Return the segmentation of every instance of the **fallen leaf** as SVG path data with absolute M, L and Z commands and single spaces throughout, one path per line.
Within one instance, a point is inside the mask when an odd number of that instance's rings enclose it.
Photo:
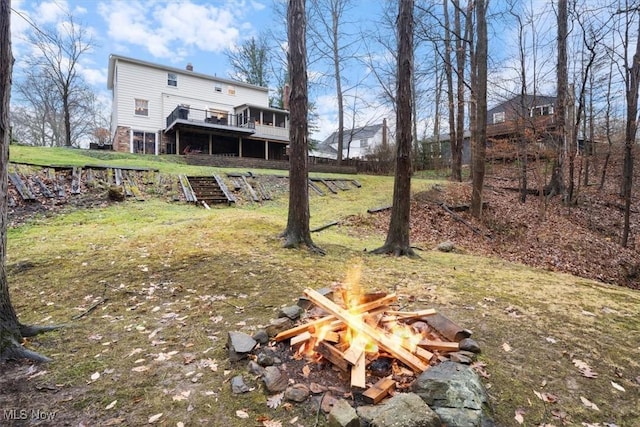
M 284 393 L 278 393 L 267 398 L 267 405 L 269 408 L 276 409 L 281 404 L 284 397 Z
M 267 420 L 263 421 L 263 426 L 266 427 L 282 427 L 282 423 L 280 421 L 274 420 Z
M 108 405 L 104 408 L 108 410 L 114 408 L 117 403 L 117 400 L 115 400 Z
M 596 404 L 590 401 L 586 398 L 582 396 L 580 396 L 580 399 L 585 407 L 599 411 L 599 409 Z
M 512 350 L 511 346 L 507 343 L 506 342 L 502 344 L 502 349 L 506 352 L 510 352 Z
M 249 416 L 248 413 L 243 410 L 237 410 L 236 412 L 236 416 L 242 419 L 246 419 L 250 417 Z
M 538 398 L 544 402 L 549 403 L 555 403 L 559 400 L 557 396 L 550 393 L 534 391 L 534 393 Z
M 149 418 L 148 423 L 151 424 L 156 422 L 157 421 L 162 417 L 163 413 L 159 413 L 159 414 L 154 415 Z
M 298 420 L 299 416 L 298 418 L 297 416 L 293 418 L 288 422 L 291 424 L 295 424 Z
M 310 365 L 304 365 L 302 369 L 302 373 L 304 377 L 304 378 L 308 378 L 309 374 L 310 374 L 311 370 L 309 366 Z
M 622 391 L 620 392 L 625 392 L 625 388 L 620 385 L 612 381 L 611 380 L 611 385 L 617 390 Z
M 520 424 L 522 424 L 524 421 L 523 414 L 524 416 L 525 412 L 522 408 L 518 408 L 515 412 L 515 420 Z
M 551 337 L 545 337 L 545 340 L 550 343 L 553 344 L 557 343 L 557 340 L 555 338 Z
M 91 380 L 94 381 L 95 381 L 100 378 L 100 373 L 98 372 L 96 372 L 91 375 Z
M 145 365 L 140 365 L 142 366 L 138 366 L 131 369 L 134 372 L 143 372 L 149 370 L 149 367 Z
M 176 425 L 176 427 L 183 427 L 186 425 L 182 422 L 177 422 Z
M 573 359 L 572 361 L 574 365 L 578 368 L 579 372 L 585 377 L 590 378 L 597 378 L 598 374 L 592 370 L 590 366 L 585 362 L 579 359 Z

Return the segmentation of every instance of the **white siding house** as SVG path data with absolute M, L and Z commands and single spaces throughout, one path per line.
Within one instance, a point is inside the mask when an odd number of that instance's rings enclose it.
M 352 129 L 344 130 L 343 135 L 343 159 L 365 159 L 366 157 L 375 153 L 376 148 L 387 142 L 387 125 L 385 119 L 382 124 L 370 125 Z M 316 150 L 313 151 L 309 154 L 315 157 L 337 159 L 338 139 L 338 132 L 336 131 L 319 144 Z
M 114 149 L 118 151 L 149 154 L 176 154 L 199 153 L 203 154 L 276 159 L 284 158 L 288 139 L 289 111 L 270 107 L 267 88 L 194 72 L 190 63 L 184 70 L 111 54 L 109 61 L 108 87 L 112 92 L 112 139 Z

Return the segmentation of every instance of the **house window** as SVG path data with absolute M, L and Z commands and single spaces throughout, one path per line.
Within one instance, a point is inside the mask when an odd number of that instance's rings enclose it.
M 555 112 L 554 111 L 553 105 L 550 104 L 546 105 L 542 105 L 533 107 L 530 111 L 530 117 L 543 116 L 551 115 Z
M 214 91 L 220 93 L 222 92 L 222 86 L 216 83 L 214 86 Z
M 148 104 L 149 102 L 148 100 L 140 99 L 135 99 L 135 115 L 144 116 L 148 116 L 149 114 Z
M 155 154 L 155 145 L 156 135 L 155 133 L 139 131 L 133 131 L 133 153 L 146 154 Z
M 505 112 L 503 111 L 501 112 L 499 112 L 493 113 L 493 124 L 501 123 L 505 122 L 506 118 L 505 117 Z
M 230 95 L 234 95 L 236 94 L 236 90 L 234 86 L 228 86 L 227 93 Z
M 167 76 L 167 82 L 168 86 L 178 87 L 177 86 L 177 74 L 173 73 L 168 73 Z

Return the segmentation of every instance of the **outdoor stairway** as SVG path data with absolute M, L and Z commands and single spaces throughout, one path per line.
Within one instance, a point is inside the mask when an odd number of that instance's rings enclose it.
M 222 180 L 216 175 L 211 176 L 186 176 L 194 200 L 188 200 L 198 203 L 203 203 L 207 205 L 215 203 L 225 203 L 230 204 L 236 202 L 235 197 L 228 191 L 226 186 Z

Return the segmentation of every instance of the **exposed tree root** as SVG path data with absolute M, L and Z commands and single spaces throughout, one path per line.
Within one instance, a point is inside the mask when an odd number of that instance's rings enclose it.
M 402 256 L 407 256 L 411 258 L 420 258 L 418 254 L 414 251 L 412 247 L 408 246 L 401 246 L 393 244 L 386 244 L 379 248 L 370 251 L 370 253 L 375 254 L 387 254 L 397 256 L 397 257 Z
M 9 345 L 4 350 L 0 356 L 0 360 L 15 359 L 24 359 L 31 360 L 36 362 L 47 363 L 53 360 L 36 352 L 29 350 L 13 339 L 10 339 Z
M 37 326 L 35 325 L 27 325 L 19 324 L 19 330 L 22 337 L 32 337 L 44 333 L 57 330 L 62 328 L 66 326 L 66 325 Z
M 289 233 L 285 231 L 280 237 L 283 237 L 285 240 L 283 247 L 289 249 L 299 248 L 301 244 L 302 245 L 306 246 L 309 251 L 315 254 L 321 255 L 325 255 L 326 253 L 323 249 L 318 246 L 314 244 L 310 237 L 305 237 L 299 236 L 295 233 Z

